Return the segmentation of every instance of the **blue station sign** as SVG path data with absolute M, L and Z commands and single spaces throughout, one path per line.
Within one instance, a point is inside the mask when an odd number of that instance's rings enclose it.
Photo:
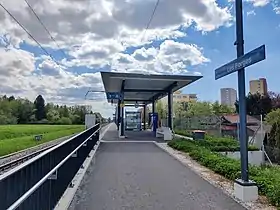
M 256 63 L 265 59 L 265 45 L 263 45 L 259 47 L 236 59 L 215 70 L 215 80 L 216 80 L 230 74 L 239 70 L 243 68 L 245 68 Z
M 106 92 L 107 99 L 110 100 L 118 99 L 122 99 L 122 94 L 119 92 Z

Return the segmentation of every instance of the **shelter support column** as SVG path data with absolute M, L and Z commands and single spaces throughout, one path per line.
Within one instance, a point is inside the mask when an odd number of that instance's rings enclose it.
M 123 137 L 124 135 L 124 129 L 125 131 L 124 124 L 124 102 L 122 98 L 121 105 L 121 131 L 120 136 Z
M 152 103 L 152 113 L 155 113 L 155 100 L 153 100 Z
M 172 131 L 172 117 L 173 119 L 172 114 L 172 102 L 173 96 L 171 91 L 169 91 L 168 94 L 168 118 L 167 116 L 168 120 L 168 126 Z
M 143 124 L 144 122 L 143 126 L 143 130 L 146 130 L 146 105 L 144 105 L 143 108 Z
M 119 100 L 118 99 L 117 110 L 117 117 L 116 122 L 117 120 L 117 128 L 119 131 L 119 126 L 121 121 L 120 120 L 120 115 L 121 117 L 120 113 L 121 109 L 120 111 L 120 105 L 121 101 Z

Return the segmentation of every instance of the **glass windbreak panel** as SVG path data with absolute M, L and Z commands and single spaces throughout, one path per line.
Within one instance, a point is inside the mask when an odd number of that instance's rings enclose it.
M 141 112 L 126 112 L 125 115 L 126 126 L 126 130 L 141 130 Z

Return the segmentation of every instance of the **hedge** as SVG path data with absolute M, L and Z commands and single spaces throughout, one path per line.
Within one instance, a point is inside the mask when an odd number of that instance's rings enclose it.
M 184 140 L 173 140 L 168 143 L 168 145 L 175 149 L 188 153 L 193 159 L 197 161 L 204 166 L 225 177 L 231 180 L 234 180 L 241 177 L 240 166 L 240 161 L 238 160 L 232 159 L 213 151 L 208 147 L 203 147 L 197 142 L 188 141 Z M 276 167 L 260 166 L 253 166 L 249 165 L 249 177 L 256 182 L 260 194 L 266 196 L 271 204 L 275 206 L 280 207 L 280 168 Z
M 197 141 L 201 146 L 205 146 L 211 148 L 212 151 L 221 152 L 229 152 L 240 151 L 240 146 L 238 141 L 230 137 L 219 137 L 211 136 L 206 134 L 205 140 L 201 140 Z M 192 135 L 191 131 L 189 131 L 175 130 L 175 133 L 183 136 L 192 137 Z M 249 152 L 250 151 L 255 151 L 259 150 L 257 147 L 250 145 L 248 147 Z

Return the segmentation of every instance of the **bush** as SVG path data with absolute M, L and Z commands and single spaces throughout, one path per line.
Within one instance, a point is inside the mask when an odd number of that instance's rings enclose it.
M 208 168 L 221 175 L 231 180 L 236 180 L 234 179 L 240 178 L 240 161 L 238 160 L 232 159 L 213 151 L 208 147 L 201 146 L 199 142 L 200 141 L 196 142 L 184 140 L 173 140 L 168 143 L 168 145 L 175 149 L 188 153 L 192 158 Z M 259 189 L 260 194 L 266 195 L 270 203 L 275 206 L 280 207 L 280 168 L 276 167 L 270 167 L 264 166 L 260 167 L 256 166 L 249 166 L 249 174 L 250 178 L 256 182 Z
M 187 130 L 179 130 L 175 129 L 174 132 L 179 135 L 190 137 L 193 137 L 192 132 Z
M 200 140 L 196 142 L 201 146 L 207 147 L 211 149 L 212 151 L 221 152 L 229 152 L 240 151 L 240 149 L 239 142 L 233 138 L 229 137 L 216 137 L 208 135 L 206 135 L 205 140 Z M 175 130 L 175 133 L 185 136 L 192 137 L 190 131 L 185 131 Z M 255 151 L 259 150 L 257 147 L 249 145 L 248 150 L 251 151 Z
M 72 123 L 71 119 L 66 117 L 61 117 L 63 118 L 59 119 L 58 124 L 64 125 L 68 125 L 72 124 Z

